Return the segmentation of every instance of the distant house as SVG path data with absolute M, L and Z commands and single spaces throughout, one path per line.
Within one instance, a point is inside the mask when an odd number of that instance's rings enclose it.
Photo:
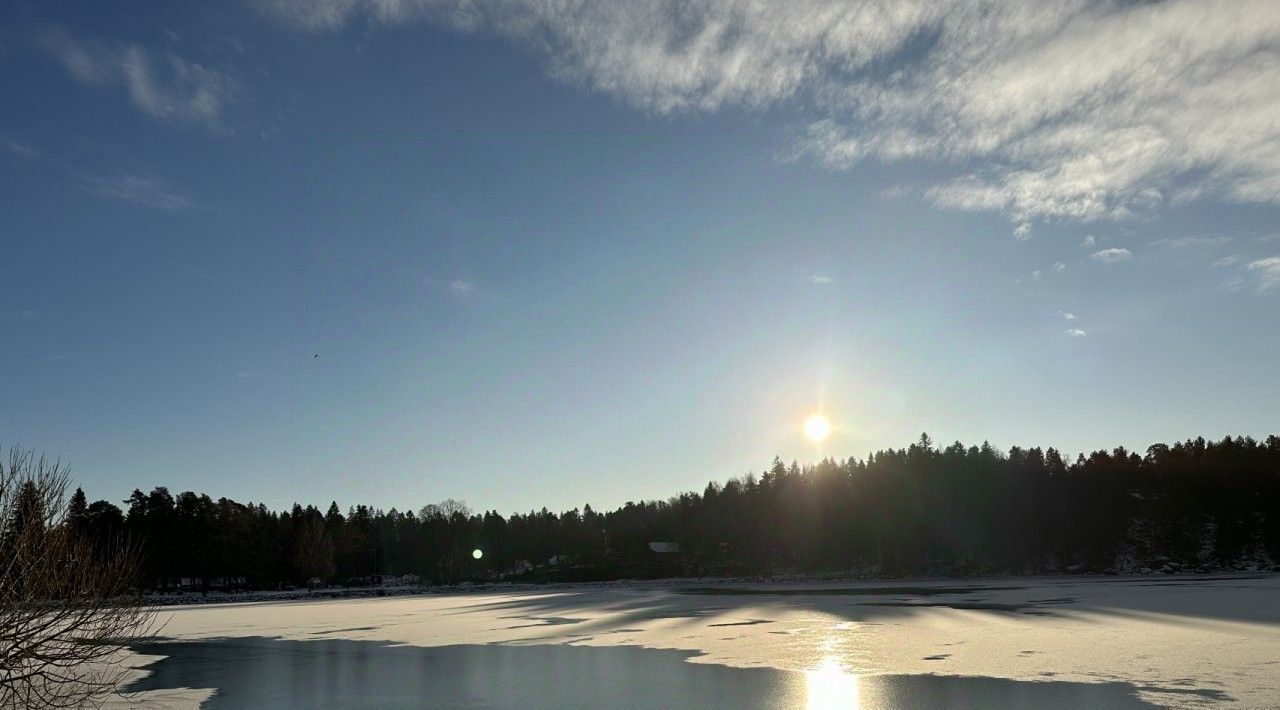
M 532 571 L 534 568 L 532 564 L 527 560 L 517 560 L 512 564 L 510 572 L 513 575 L 520 575 Z
M 408 573 L 403 575 L 381 574 L 375 574 L 350 578 L 347 583 L 352 586 L 383 586 L 387 587 L 410 586 L 418 585 L 421 579 L 417 574 Z
M 217 577 L 179 577 L 179 589 L 227 589 L 246 586 L 247 582 L 246 578 L 242 576 L 221 576 Z
M 649 550 L 658 554 L 676 554 L 680 552 L 680 545 L 675 542 L 649 542 L 648 545 Z

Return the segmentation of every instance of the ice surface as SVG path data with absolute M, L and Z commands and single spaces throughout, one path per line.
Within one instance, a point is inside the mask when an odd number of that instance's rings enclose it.
M 871 583 L 672 583 L 490 591 L 352 600 L 231 604 L 165 608 L 163 636 L 180 640 L 248 638 L 289 641 L 375 641 L 419 647 L 503 645 L 624 646 L 685 651 L 679 662 L 804 672 L 811 685 L 825 678 L 837 690 L 853 676 L 934 674 L 1016 680 L 1133 684 L 1141 701 L 1168 707 L 1280 707 L 1280 575 L 1201 577 L 1020 578 Z M 188 708 L 206 699 L 215 688 L 194 688 L 188 692 L 155 690 L 130 698 L 129 707 Z

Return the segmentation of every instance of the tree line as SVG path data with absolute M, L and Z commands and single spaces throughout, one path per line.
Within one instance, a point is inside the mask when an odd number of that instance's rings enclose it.
M 505 517 L 494 511 L 478 513 L 453 500 L 412 510 L 299 506 L 283 511 L 192 492 L 134 491 L 121 507 L 106 501 L 88 502 L 80 489 L 70 499 L 67 523 L 101 546 L 126 538 L 143 548 L 146 586 L 155 589 L 187 584 L 275 588 L 318 580 L 343 583 L 386 575 L 419 575 L 425 584 L 490 580 L 505 576 L 530 579 L 601 579 L 646 576 L 836 572 L 883 576 L 1124 572 L 1145 569 L 1181 570 L 1267 567 L 1280 557 L 1280 437 L 1230 437 L 1152 445 L 1142 454 L 1121 447 L 1066 459 L 1056 449 L 951 445 L 939 448 L 924 434 L 910 447 L 875 452 L 864 459 L 826 460 L 806 466 L 775 460 L 767 469 L 662 500 L 634 502 L 600 513 L 589 505 L 557 514 L 544 509 Z M 655 552 L 649 542 L 676 542 L 679 552 Z

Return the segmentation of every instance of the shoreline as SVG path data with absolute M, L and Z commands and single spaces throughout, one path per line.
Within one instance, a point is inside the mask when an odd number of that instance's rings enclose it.
M 814 585 L 817 593 L 835 593 L 828 585 L 853 583 L 860 586 L 841 589 L 846 593 L 873 592 L 883 588 L 885 593 L 901 592 L 916 584 L 922 591 L 943 584 L 965 587 L 998 580 L 1055 581 L 1064 583 L 1103 582 L 1121 583 L 1158 578 L 1162 579 L 1205 582 L 1238 579 L 1258 579 L 1280 575 L 1280 569 L 1258 569 L 1254 570 L 1213 570 L 1201 572 L 1172 572 L 1151 571 L 1116 574 L 1055 574 L 1033 575 L 999 574 L 958 577 L 861 577 L 850 575 L 778 575 L 770 577 L 675 577 L 652 579 L 627 579 L 581 582 L 518 582 L 464 583 L 456 585 L 415 585 L 376 587 L 337 587 L 313 590 L 276 590 L 144 595 L 143 603 L 159 607 L 196 607 L 224 605 L 351 600 L 415 596 L 436 596 L 512 592 L 554 592 L 563 590 L 632 589 L 687 589 L 692 593 L 715 593 L 710 588 L 723 587 L 727 590 L 746 587 L 737 593 L 749 594 L 751 585 L 766 585 L 777 588 L 796 587 L 795 593 L 803 593 L 804 585 Z

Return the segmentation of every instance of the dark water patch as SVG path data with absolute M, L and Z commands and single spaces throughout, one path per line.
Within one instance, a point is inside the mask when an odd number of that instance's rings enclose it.
M 974 586 L 952 587 L 930 586 L 899 586 L 895 587 L 873 586 L 860 587 L 820 588 L 811 589 L 782 587 L 778 588 L 759 587 L 753 588 L 731 587 L 690 587 L 673 590 L 675 593 L 693 595 L 724 595 L 728 596 L 749 595 L 799 596 L 884 596 L 907 595 L 924 596 L 970 594 L 975 592 L 1024 590 L 1027 586 Z
M 944 660 L 952 655 L 950 654 L 938 654 L 922 657 L 922 660 L 930 661 L 937 660 Z
M 985 602 L 981 603 L 975 603 L 958 601 L 952 602 L 943 601 L 929 602 L 905 601 L 907 602 L 860 602 L 858 606 L 897 607 L 942 607 L 963 610 L 996 611 L 1015 613 L 1035 613 L 1034 607 L 1024 604 L 1009 604 Z
M 1194 586 L 1209 582 L 1228 581 L 1246 581 L 1268 579 L 1275 577 L 1275 573 L 1251 573 L 1249 574 L 1210 575 L 1200 575 L 1183 577 L 1165 581 L 1151 582 L 1151 575 L 1128 577 L 1114 577 L 1083 580 L 1083 583 L 1097 583 L 1134 584 L 1138 586 Z M 1068 584 L 1072 581 L 1066 581 L 1061 583 Z
M 539 622 L 534 625 L 561 625 L 581 623 L 590 620 L 585 618 L 580 618 L 553 616 L 536 616 L 514 615 L 510 616 L 500 617 L 506 619 L 525 620 Z M 520 627 L 510 627 L 514 629 Z
M 738 622 L 729 622 L 708 624 L 708 627 L 719 627 L 742 626 L 747 626 L 754 625 L 776 623 L 772 620 L 766 620 L 755 619 L 751 620 Z
M 622 707 L 638 708 L 709 707 L 754 708 L 798 707 L 812 701 L 877 708 L 1009 708 L 1135 710 L 1157 707 L 1139 700 L 1135 686 L 1120 682 L 1078 683 L 1055 681 L 1016 681 L 982 677 L 926 675 L 850 676 L 831 669 L 807 673 L 686 662 L 695 652 L 623 647 L 464 645 L 428 648 L 378 642 L 329 639 L 298 641 L 253 637 L 192 642 L 157 642 L 134 646 L 136 652 L 164 657 L 145 666 L 150 675 L 131 683 L 124 692 L 186 688 L 215 688 L 202 708 L 354 708 L 555 708 Z M 1179 688 L 1169 692 L 1197 692 Z
M 1190 687 L 1186 688 L 1174 687 L 1147 687 L 1142 689 L 1149 693 L 1174 695 L 1191 696 L 1195 696 L 1203 699 L 1207 701 L 1222 702 L 1230 701 L 1234 699 L 1231 695 L 1220 690 L 1203 688 Z
M 311 632 L 315 635 L 328 635 L 349 632 L 375 630 L 381 627 L 371 626 L 365 626 L 363 627 L 353 627 L 341 629 L 337 629 L 322 631 Z
M 501 628 L 507 630 L 575 624 L 586 622 L 590 619 L 583 618 L 562 617 L 554 616 L 518 616 L 507 616 L 501 618 L 532 621 L 534 623 L 513 625 Z

